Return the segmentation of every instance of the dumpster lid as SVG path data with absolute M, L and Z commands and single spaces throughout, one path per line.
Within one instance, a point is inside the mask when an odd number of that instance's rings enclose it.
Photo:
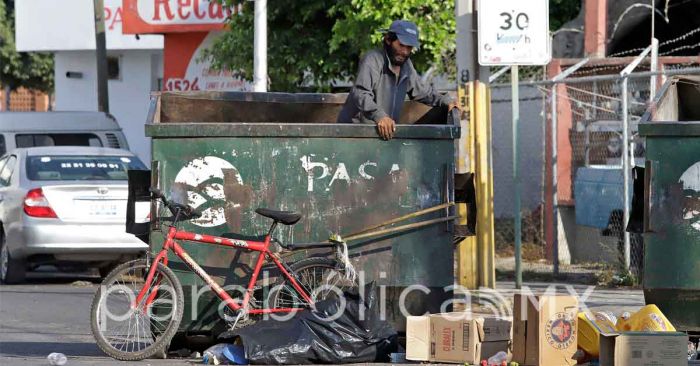
M 266 123 L 169 123 L 165 124 L 146 124 L 146 136 L 158 138 L 195 137 L 293 137 L 326 138 L 379 138 L 377 133 L 376 126 L 361 124 L 327 124 L 305 123 L 280 123 L 276 124 Z M 460 135 L 460 127 L 451 125 L 397 125 L 394 139 L 457 139 Z
M 700 136 L 700 105 L 698 101 L 700 97 L 700 76 L 687 75 L 673 76 L 665 83 L 640 119 L 639 132 L 641 136 Z
M 346 99 L 347 94 L 222 92 L 152 92 L 145 134 L 150 137 L 314 137 L 331 138 L 341 137 L 358 138 L 379 138 L 375 124 L 357 124 L 335 123 L 338 115 Z M 413 101 L 405 102 L 395 138 L 422 139 L 455 139 L 460 137 L 459 116 L 454 113 L 447 113 L 447 108 L 431 107 Z
M 348 94 L 308 93 L 266 93 L 244 92 L 153 92 L 151 96 L 151 101 L 147 122 L 152 123 L 263 123 L 335 123 Z M 403 106 L 399 124 L 445 124 L 448 117 L 446 107 L 431 107 L 415 101 L 406 101 Z
M 700 121 L 694 121 L 690 122 L 657 122 L 639 123 L 639 134 L 642 136 L 672 136 L 685 137 L 700 136 Z

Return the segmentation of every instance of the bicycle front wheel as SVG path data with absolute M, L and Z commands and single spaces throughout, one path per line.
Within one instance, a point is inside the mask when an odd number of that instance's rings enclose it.
M 93 299 L 91 311 L 91 326 L 93 335 L 100 349 L 110 356 L 119 360 L 132 361 L 145 359 L 165 350 L 177 330 L 183 314 L 184 298 L 181 285 L 171 270 L 162 264 L 158 264 L 153 279 L 147 288 L 144 298 L 137 304 L 136 298 L 146 283 L 146 279 L 149 269 L 145 260 L 136 260 L 119 265 L 102 282 Z

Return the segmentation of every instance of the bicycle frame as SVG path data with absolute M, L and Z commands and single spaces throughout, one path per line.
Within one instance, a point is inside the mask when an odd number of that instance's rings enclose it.
M 270 258 L 281 272 L 285 280 L 289 282 L 302 298 L 309 304 L 313 304 L 313 300 L 288 271 L 282 263 L 269 249 L 271 235 L 267 234 L 263 242 L 250 241 L 226 238 L 177 230 L 175 227 L 171 226 L 163 246 L 151 265 L 144 285 L 135 300 L 134 307 L 142 302 L 145 295 L 153 280 L 158 263 L 162 263 L 167 266 L 168 261 L 167 254 L 171 249 L 195 273 L 204 281 L 229 308 L 235 311 L 243 310 L 249 314 L 286 313 L 302 310 L 302 308 L 283 308 L 249 309 L 249 301 L 254 290 L 254 286 L 257 280 L 266 257 Z M 228 247 L 238 248 L 259 253 L 254 270 L 243 299 L 243 306 L 240 305 L 206 273 L 175 240 L 183 240 L 205 244 L 210 244 Z M 147 299 L 145 305 L 150 305 L 157 293 L 157 283 L 155 289 Z

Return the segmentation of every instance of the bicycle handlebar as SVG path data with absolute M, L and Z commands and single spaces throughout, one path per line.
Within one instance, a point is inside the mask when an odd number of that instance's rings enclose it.
M 182 204 L 168 200 L 161 190 L 151 187 L 149 190 L 153 198 L 160 199 L 163 203 L 171 212 L 175 217 L 184 216 L 183 218 L 188 220 L 198 218 L 202 216 L 202 212 L 188 205 Z

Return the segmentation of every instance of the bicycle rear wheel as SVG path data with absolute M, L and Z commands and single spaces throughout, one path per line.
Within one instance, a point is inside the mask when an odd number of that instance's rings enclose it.
M 340 296 L 344 290 L 356 285 L 355 281 L 350 281 L 346 279 L 344 271 L 337 261 L 331 259 L 319 257 L 313 257 L 301 260 L 291 265 L 290 268 L 296 276 L 300 285 L 312 299 L 314 303 L 331 298 L 335 296 Z M 269 306 L 273 308 L 303 308 L 310 307 L 310 304 L 306 301 L 302 297 L 285 278 L 282 278 L 279 284 L 273 288 L 269 295 Z
M 134 306 L 135 300 L 144 285 L 149 268 L 144 260 L 136 260 L 119 265 L 105 278 L 93 299 L 91 311 L 91 327 L 93 335 L 100 349 L 115 359 L 129 361 L 140 360 L 151 357 L 160 352 L 164 351 L 177 330 L 183 314 L 184 298 L 181 285 L 171 270 L 162 264 L 158 264 L 152 280 L 142 301 Z M 150 297 L 153 297 L 151 304 L 145 304 Z

